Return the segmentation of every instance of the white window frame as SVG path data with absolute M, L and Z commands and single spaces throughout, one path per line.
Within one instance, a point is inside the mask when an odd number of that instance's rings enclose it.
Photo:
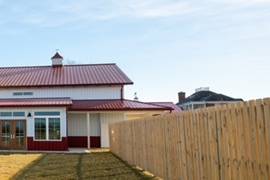
M 33 126 L 34 130 L 34 141 L 62 141 L 62 137 L 61 126 L 61 119 L 60 115 L 58 116 L 35 116 L 34 114 L 34 128 Z M 58 139 L 49 139 L 49 118 L 59 118 L 60 122 L 60 138 Z M 35 119 L 38 118 L 44 118 L 46 121 L 46 139 L 36 139 L 35 134 Z

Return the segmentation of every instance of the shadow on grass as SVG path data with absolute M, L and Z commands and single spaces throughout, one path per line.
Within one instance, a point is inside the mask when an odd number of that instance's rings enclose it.
M 30 163 L 22 169 L 16 173 L 13 177 L 10 178 L 13 179 L 17 179 L 15 180 L 23 179 L 24 175 L 28 172 L 37 164 L 44 159 L 47 155 L 48 154 L 42 154 L 40 157 Z M 20 153 L 23 154 L 28 154 L 26 153 Z M 13 153 L 8 153 L 11 154 Z M 18 154 L 17 152 L 16 154 Z
M 156 179 L 156 176 L 146 175 L 143 170 L 139 170 L 137 169 L 133 166 L 129 164 L 125 161 L 123 160 L 115 154 L 111 152 L 110 152 L 114 157 L 123 163 L 126 167 L 130 168 L 132 172 L 139 176 L 141 179 L 145 180 L 152 179 Z
M 103 152 L 101 153 L 92 153 L 89 155 L 84 155 L 82 165 L 83 169 L 82 173 L 82 179 L 114 179 L 123 180 L 127 179 L 131 180 L 146 179 L 153 179 L 153 177 L 152 176 L 148 176 L 144 174 L 128 164 L 128 163 L 122 160 L 121 159 L 110 152 Z

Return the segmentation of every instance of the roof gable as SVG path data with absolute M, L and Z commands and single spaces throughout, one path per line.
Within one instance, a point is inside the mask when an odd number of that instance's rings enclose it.
M 48 87 L 53 86 L 72 86 L 93 85 L 97 86 L 102 85 L 117 85 L 134 84 L 120 69 L 116 64 L 84 64 L 82 65 L 66 65 L 61 67 L 43 66 L 37 66 L 15 67 L 6 67 L 0 68 L 0 88 L 15 87 L 39 87 L 44 86 Z

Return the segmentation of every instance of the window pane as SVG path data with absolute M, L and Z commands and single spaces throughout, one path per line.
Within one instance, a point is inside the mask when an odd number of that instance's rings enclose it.
M 60 116 L 60 112 L 35 112 L 34 115 L 37 116 Z
M 21 92 L 14 92 L 13 95 L 16 96 L 20 96 L 24 94 Z
M 13 96 L 32 96 L 33 94 L 33 92 L 13 92 Z
M 35 139 L 40 140 L 45 140 L 46 138 L 46 119 L 44 118 L 35 118 Z
M 33 92 L 23 92 L 23 95 L 29 95 L 27 96 L 32 95 L 33 95 Z
M 4 117 L 11 116 L 12 116 L 12 112 L 0 112 L 0 116 L 6 116 Z
M 49 139 L 52 140 L 59 140 L 60 138 L 60 118 L 49 118 Z
M 11 122 L 9 121 L 3 121 L 2 124 L 2 143 L 6 145 L 10 144 L 11 142 Z
M 24 117 L 25 116 L 25 112 L 13 112 L 13 116 L 18 117 Z

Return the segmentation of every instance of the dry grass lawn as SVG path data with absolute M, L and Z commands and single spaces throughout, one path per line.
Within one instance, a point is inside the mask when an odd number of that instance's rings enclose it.
M 94 153 L 87 155 L 83 155 L 81 165 L 81 175 L 82 179 L 125 179 L 132 180 L 147 178 L 137 173 L 135 173 L 134 170 L 125 164 L 120 160 L 114 156 L 110 153 Z
M 32 165 L 35 161 L 39 160 L 42 156 L 41 154 L 9 154 L 5 153 L 7 154 L 0 154 L 0 180 L 9 179 L 17 175 Z
M 33 180 L 40 179 L 38 180 L 47 179 L 53 180 L 70 179 L 70 180 L 77 179 L 93 179 L 102 180 L 109 179 L 124 180 L 126 179 L 131 180 L 144 179 L 148 179 L 153 178 L 144 174 L 126 164 L 112 154 L 108 152 L 97 152 L 99 153 L 81 154 L 14 154 L 8 155 L 0 154 L 0 180 L 5 179 L 26 179 Z

